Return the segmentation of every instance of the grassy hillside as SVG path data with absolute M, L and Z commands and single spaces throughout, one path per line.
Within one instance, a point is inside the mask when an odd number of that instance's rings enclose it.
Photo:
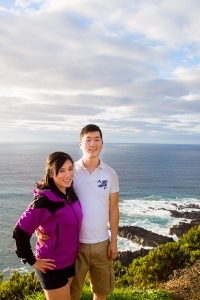
M 177 242 L 173 242 L 161 245 L 155 250 L 151 250 L 148 255 L 134 260 L 128 267 L 124 267 L 116 262 L 114 262 L 116 279 L 116 288 L 113 294 L 107 297 L 108 300 L 135 300 L 139 299 L 160 300 L 164 299 L 167 300 L 177 299 L 189 300 L 187 299 L 195 300 L 200 299 L 200 261 L 200 234 L 200 226 L 196 226 L 190 230 L 181 238 Z M 3 282 L 3 275 L 0 273 L 0 300 L 45 300 L 44 294 L 38 281 L 34 271 L 23 275 L 15 271 L 7 281 Z M 81 300 L 92 300 L 92 296 L 88 282 L 88 280 L 86 280 Z M 180 280 L 176 275 L 179 274 Z

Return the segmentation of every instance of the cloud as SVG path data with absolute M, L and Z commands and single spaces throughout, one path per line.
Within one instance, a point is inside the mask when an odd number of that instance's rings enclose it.
M 40 134 L 45 132 L 46 140 L 50 140 L 56 136 L 60 139 L 69 129 L 71 140 L 75 137 L 84 125 L 91 122 L 99 124 L 109 141 L 137 142 L 198 142 L 200 131 L 198 123 L 200 112 L 199 91 L 200 67 L 200 37 L 198 32 L 200 8 L 197 0 L 160 1 L 156 0 L 150 2 L 146 0 L 104 1 L 79 0 L 75 1 L 49 0 L 19 0 L 15 1 L 2 1 L 0 5 L 0 30 L 1 34 L 0 49 L 0 103 L 1 141 L 30 139 L 33 134 L 43 141 Z

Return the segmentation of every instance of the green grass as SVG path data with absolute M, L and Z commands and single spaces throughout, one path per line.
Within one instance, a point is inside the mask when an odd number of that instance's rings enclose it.
M 107 296 L 107 300 L 172 300 L 172 298 L 171 294 L 160 290 L 147 290 L 139 292 L 134 288 L 126 287 L 128 288 L 120 289 L 116 288 L 112 294 Z M 81 300 L 92 300 L 92 294 L 88 285 L 85 285 L 83 290 L 83 294 L 81 298 Z
M 111 295 L 107 296 L 107 300 L 172 300 L 172 296 L 168 293 L 161 290 L 146 290 L 141 292 L 135 291 L 137 290 L 129 288 L 119 289 L 115 289 L 113 293 Z M 92 294 L 88 285 L 85 285 L 83 290 L 83 294 L 81 298 L 81 300 L 92 300 L 93 298 Z M 46 300 L 46 299 L 43 293 L 37 292 L 39 293 L 33 294 L 35 295 L 26 296 L 25 300 Z
M 46 300 L 46 298 L 43 292 L 39 292 L 35 293 L 33 295 L 25 296 L 25 300 Z
M 0 274 L 0 299 L 3 300 L 47 300 L 37 278 L 34 271 L 21 275 L 18 271 L 14 271 L 10 278 L 7 281 L 3 282 L 3 276 L 4 275 Z M 152 290 L 148 289 L 140 291 L 131 285 L 124 287 L 116 287 L 111 295 L 107 296 L 107 300 L 172 300 L 172 297 L 170 293 L 160 290 L 155 290 L 157 289 Z M 82 295 L 81 300 L 92 300 L 93 296 L 91 292 L 88 278 L 87 278 L 84 286 Z

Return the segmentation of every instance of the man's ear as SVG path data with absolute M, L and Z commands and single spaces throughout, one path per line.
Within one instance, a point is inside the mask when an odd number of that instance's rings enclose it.
M 81 149 L 82 144 L 81 140 L 80 142 L 79 140 L 79 146 Z

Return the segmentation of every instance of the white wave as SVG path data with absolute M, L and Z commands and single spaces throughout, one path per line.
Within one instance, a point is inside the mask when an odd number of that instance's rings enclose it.
M 171 199 L 168 201 L 165 199 L 159 198 L 152 195 L 148 197 L 141 199 L 124 200 L 120 201 L 119 205 L 120 213 L 120 226 L 134 226 L 141 227 L 147 230 L 163 235 L 171 237 L 175 240 L 178 238 L 174 235 L 172 237 L 169 233 L 170 228 L 176 225 L 180 222 L 190 222 L 190 219 L 180 218 L 175 218 L 170 215 L 170 211 L 188 212 L 193 211 L 200 211 L 200 210 L 193 207 L 188 206 L 192 204 L 200 207 L 200 201 L 196 199 L 192 198 Z

